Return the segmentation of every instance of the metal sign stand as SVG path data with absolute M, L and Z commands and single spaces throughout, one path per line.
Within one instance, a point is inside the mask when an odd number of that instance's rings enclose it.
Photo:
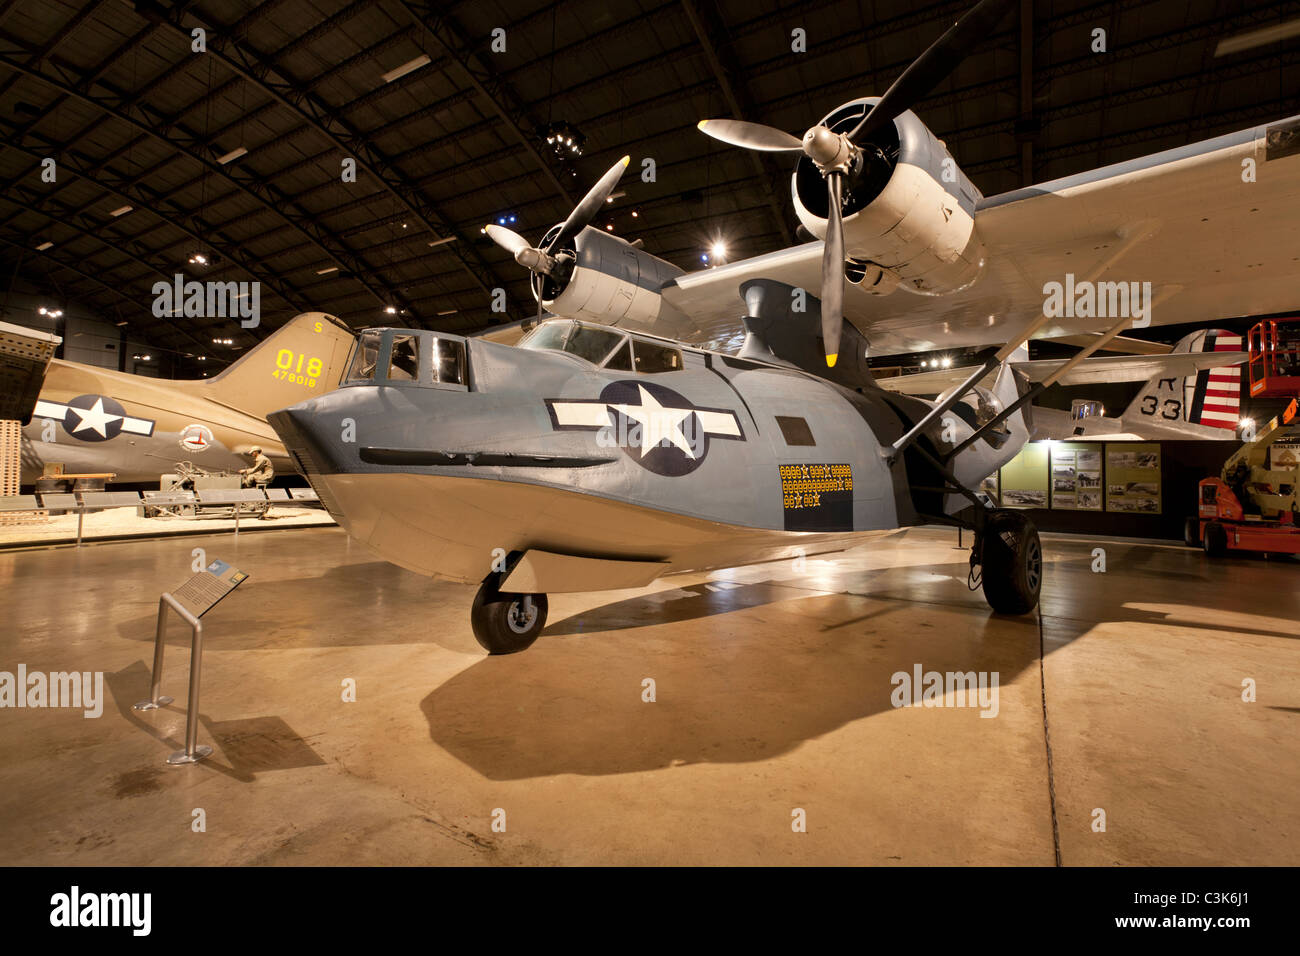
M 213 753 L 212 746 L 197 744 L 203 636 L 201 617 L 248 577 L 246 573 L 237 570 L 220 560 L 215 560 L 206 570 L 194 576 L 173 594 L 169 591 L 161 595 L 156 630 L 155 649 L 150 699 L 133 704 L 134 709 L 140 711 L 154 710 L 171 703 L 174 699 L 161 693 L 167 610 L 171 609 L 192 627 L 192 638 L 186 728 L 185 748 L 170 755 L 166 763 L 173 765 L 196 763 Z

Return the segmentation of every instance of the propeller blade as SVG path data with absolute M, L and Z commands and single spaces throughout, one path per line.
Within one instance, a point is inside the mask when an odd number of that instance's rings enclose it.
M 530 244 L 519 234 L 505 227 L 494 224 L 490 224 L 485 227 L 486 234 L 498 245 L 515 257 L 522 250 L 531 248 Z
M 548 252 L 552 248 L 558 248 L 588 225 L 605 202 L 630 162 L 630 156 L 624 156 L 605 173 L 573 210 L 553 239 L 543 250 Z
M 803 147 L 800 139 L 783 131 L 760 124 L 736 120 L 715 120 L 701 120 L 697 125 L 701 131 L 714 138 L 729 144 L 759 151 L 776 152 L 803 153 Z
M 837 361 L 842 328 L 842 316 L 844 285 L 844 245 L 841 206 L 843 173 L 832 172 L 826 175 L 828 194 L 828 221 L 823 255 L 821 309 L 822 328 L 827 367 L 833 367 Z
M 889 88 L 884 95 L 848 135 L 851 141 L 867 138 L 926 95 L 931 89 L 952 72 L 973 47 L 991 32 L 1011 4 L 1012 0 L 981 0 L 917 58 L 907 68 Z

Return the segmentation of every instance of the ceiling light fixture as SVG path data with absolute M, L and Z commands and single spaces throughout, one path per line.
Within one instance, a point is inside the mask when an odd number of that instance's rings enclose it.
M 1243 33 L 1219 41 L 1216 47 L 1214 56 L 1219 57 L 1274 43 L 1300 35 L 1300 18 L 1288 22 Z
M 225 165 L 249 153 L 246 147 L 241 146 L 217 158 L 216 162 L 221 165 Z
M 133 207 L 129 205 L 125 205 L 108 213 L 112 217 L 118 217 L 132 211 Z
M 324 275 L 338 271 L 339 267 L 335 266 L 331 266 L 316 271 L 316 275 Z
M 585 141 L 585 136 L 567 122 L 560 120 L 551 123 L 540 131 L 540 135 L 545 137 L 547 144 L 552 147 L 558 157 L 562 159 L 572 159 L 582 154 Z
M 54 245 L 52 241 L 46 241 L 36 246 L 36 251 L 44 251 L 50 248 Z
M 430 55 L 424 54 L 381 75 L 381 77 L 385 83 L 391 83 L 431 63 Z

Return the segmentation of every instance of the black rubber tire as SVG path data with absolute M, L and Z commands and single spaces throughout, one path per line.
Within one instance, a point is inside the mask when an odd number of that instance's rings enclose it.
M 981 544 L 982 584 L 986 601 L 996 613 L 1018 615 L 1030 612 L 1037 606 L 1043 578 L 1043 568 L 1041 542 L 1035 526 L 1027 516 L 1018 511 L 1001 510 L 991 513 L 986 522 Z
M 1221 557 L 1228 551 L 1226 530 L 1222 524 L 1216 521 L 1209 521 L 1205 527 L 1202 545 L 1206 555 L 1212 557 Z
M 492 655 L 502 655 L 516 653 L 526 649 L 536 641 L 545 626 L 548 610 L 546 594 L 501 593 L 497 588 L 496 577 L 492 576 L 481 585 L 471 608 L 471 624 L 474 635 L 479 644 Z
M 1184 532 L 1184 539 L 1185 543 L 1188 547 L 1197 548 L 1201 547 L 1199 519 L 1195 517 L 1188 517 L 1185 519 Z

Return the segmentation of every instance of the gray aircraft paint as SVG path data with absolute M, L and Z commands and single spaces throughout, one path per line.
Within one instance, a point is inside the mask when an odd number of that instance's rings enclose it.
M 683 347 L 683 369 L 650 374 L 603 369 L 566 352 L 525 349 L 428 331 L 415 334 L 466 343 L 470 375 L 468 386 L 385 381 L 381 348 L 378 381 L 343 385 L 337 391 L 269 415 L 269 420 L 341 525 L 353 531 L 347 511 L 332 500 L 325 483 L 332 476 L 428 476 L 541 487 L 617 503 L 645 512 L 713 523 L 719 527 L 791 534 L 792 545 L 809 532 L 841 535 L 895 528 L 967 506 L 963 498 L 929 495 L 918 513 L 907 471 L 917 465 L 911 451 L 889 466 L 879 452 L 931 407 L 919 399 L 885 393 L 869 383 L 854 390 L 799 370 Z M 736 426 L 728 437 L 709 438 L 692 467 L 677 469 L 645 464 L 656 452 L 602 444 L 595 421 L 618 422 L 617 406 L 645 387 L 663 407 L 700 409 Z M 977 481 L 1014 455 L 1029 432 L 1017 416 L 1015 440 L 998 450 L 979 442 L 956 460 L 955 471 L 966 482 Z M 852 493 L 822 486 L 817 504 L 791 506 L 787 493 L 800 494 L 808 479 L 848 468 Z M 815 444 L 790 444 L 775 416 L 804 419 Z M 440 500 L 431 494 L 418 504 L 424 514 L 404 516 L 416 526 L 439 528 Z M 941 448 L 941 430 L 953 431 L 954 444 L 972 431 L 959 415 L 930 429 L 925 441 Z M 1009 369 L 998 385 L 1005 400 L 1019 387 Z M 618 528 L 601 529 L 607 540 L 625 545 Z M 346 438 L 340 422 L 353 419 L 356 430 Z M 488 546 L 484 546 L 482 573 L 488 571 Z M 610 389 L 621 390 L 622 400 L 609 399 Z M 645 553 L 645 560 L 662 560 L 666 555 Z M 544 549 L 564 551 L 552 540 Z

